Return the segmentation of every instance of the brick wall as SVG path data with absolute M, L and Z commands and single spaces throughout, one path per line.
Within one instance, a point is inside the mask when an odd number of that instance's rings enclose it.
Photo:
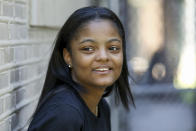
M 33 111 L 40 93 L 42 87 L 51 47 L 58 28 L 34 26 L 30 26 L 29 18 L 30 6 L 29 0 L 0 0 L 0 131 L 16 131 L 21 129 L 27 122 Z

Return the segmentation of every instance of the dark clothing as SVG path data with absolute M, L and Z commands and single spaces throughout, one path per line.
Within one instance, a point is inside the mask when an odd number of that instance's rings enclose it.
M 69 86 L 66 84 L 59 86 L 55 90 L 55 91 L 51 97 L 41 106 L 34 116 L 32 121 L 29 127 L 28 131 L 111 131 L 110 122 L 110 112 L 109 107 L 106 101 L 102 98 L 99 103 L 98 108 L 98 117 L 95 116 L 89 109 L 79 94 L 74 88 L 70 87 L 70 83 L 69 82 Z

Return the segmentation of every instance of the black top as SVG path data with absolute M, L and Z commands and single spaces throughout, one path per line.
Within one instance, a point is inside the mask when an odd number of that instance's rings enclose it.
M 40 109 L 36 112 L 30 125 L 28 131 L 111 131 L 110 122 L 110 112 L 109 107 L 106 101 L 102 98 L 99 103 L 98 108 L 98 116 L 96 117 L 89 109 L 85 103 L 76 90 L 64 84 L 58 87 L 50 98 L 43 104 L 42 105 Z

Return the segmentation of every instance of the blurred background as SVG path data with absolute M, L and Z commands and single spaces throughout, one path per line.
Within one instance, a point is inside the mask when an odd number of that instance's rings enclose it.
M 112 96 L 108 99 L 111 106 L 112 119 L 112 131 L 196 131 L 196 42 L 196 20 L 196 0 L 79 0 L 60 0 L 56 1 L 52 0 L 0 0 L 0 130 L 5 131 L 11 131 L 26 130 L 28 125 L 28 121 L 36 105 L 44 80 L 52 45 L 59 29 L 72 12 L 78 8 L 90 5 L 94 5 L 107 7 L 113 10 L 120 18 L 125 28 L 126 33 L 128 62 L 130 74 L 130 82 L 135 99 L 136 109 L 132 105 L 130 111 L 123 109 L 122 105 L 116 107 Z

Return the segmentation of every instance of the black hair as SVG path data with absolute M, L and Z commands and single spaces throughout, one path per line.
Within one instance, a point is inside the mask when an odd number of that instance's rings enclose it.
M 43 102 L 46 98 L 50 94 L 51 90 L 55 88 L 58 85 L 66 82 L 67 74 L 69 70 L 67 65 L 64 60 L 63 55 L 63 49 L 66 48 L 70 53 L 70 42 L 75 35 L 76 35 L 77 31 L 81 26 L 90 21 L 96 19 L 105 19 L 109 20 L 115 24 L 113 25 L 116 25 L 118 31 L 122 39 L 123 45 L 123 62 L 122 71 L 119 78 L 118 78 L 114 84 L 106 89 L 104 96 L 108 96 L 111 92 L 114 89 L 116 101 L 122 100 L 121 101 L 125 108 L 129 109 L 129 103 L 133 103 L 134 105 L 133 99 L 128 80 L 128 71 L 126 59 L 126 49 L 125 36 L 125 32 L 122 24 L 117 16 L 110 10 L 106 8 L 102 7 L 89 6 L 91 7 L 87 7 L 81 8 L 75 11 L 68 19 L 65 23 L 60 30 L 58 34 L 55 42 L 53 51 L 50 59 L 48 68 L 45 81 L 41 95 L 40 99 L 39 100 L 37 109 L 41 106 Z

